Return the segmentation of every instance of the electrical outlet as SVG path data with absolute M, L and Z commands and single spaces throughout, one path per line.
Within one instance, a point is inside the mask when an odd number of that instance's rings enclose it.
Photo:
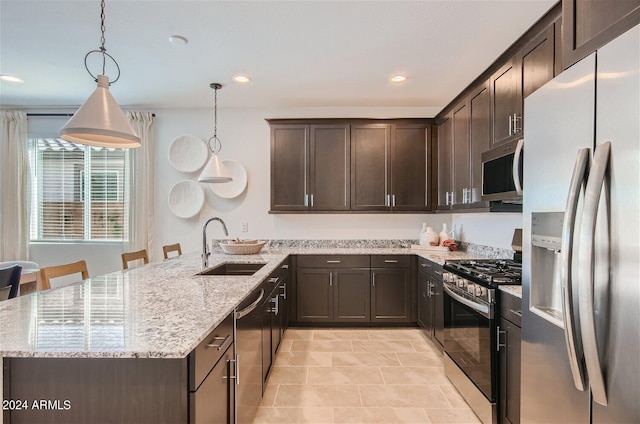
M 248 223 L 242 223 L 241 226 L 241 232 L 245 233 L 248 232 Z

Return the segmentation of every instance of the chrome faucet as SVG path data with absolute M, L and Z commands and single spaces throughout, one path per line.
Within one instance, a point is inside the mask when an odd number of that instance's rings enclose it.
M 209 219 L 204 223 L 203 228 L 203 249 L 201 257 L 202 257 L 202 269 L 206 268 L 208 265 L 208 258 L 211 253 L 208 248 L 206 232 L 208 224 L 212 221 L 219 221 L 222 225 L 224 232 L 225 236 L 229 235 L 226 225 L 222 219 L 217 217 L 214 217 Z

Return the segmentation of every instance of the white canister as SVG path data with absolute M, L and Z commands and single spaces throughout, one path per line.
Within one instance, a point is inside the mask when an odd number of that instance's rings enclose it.
M 443 245 L 444 241 L 449 239 L 453 239 L 453 232 L 448 231 L 448 227 L 446 223 L 443 223 L 443 228 L 439 235 L 439 242 L 441 246 Z
M 425 246 L 434 245 L 438 245 L 439 241 L 439 235 L 434 231 L 432 227 L 427 227 L 426 223 L 423 223 L 423 228 L 420 234 L 420 245 L 427 245 Z

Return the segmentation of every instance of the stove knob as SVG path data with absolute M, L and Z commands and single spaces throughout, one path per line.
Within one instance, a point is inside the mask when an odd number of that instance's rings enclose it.
M 475 293 L 475 295 L 481 297 L 485 294 L 486 290 L 484 287 L 480 286 L 476 286 Z
M 473 294 L 474 294 L 476 285 L 472 283 L 468 283 L 467 288 L 467 292 Z

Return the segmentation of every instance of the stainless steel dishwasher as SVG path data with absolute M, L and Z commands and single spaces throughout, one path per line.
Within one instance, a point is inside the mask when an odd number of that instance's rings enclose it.
M 255 417 L 262 395 L 262 367 L 261 344 L 262 322 L 262 308 L 258 307 L 262 304 L 265 293 L 264 283 L 241 303 L 234 314 L 235 363 L 236 367 L 235 378 L 235 415 L 237 423 L 251 423 Z

